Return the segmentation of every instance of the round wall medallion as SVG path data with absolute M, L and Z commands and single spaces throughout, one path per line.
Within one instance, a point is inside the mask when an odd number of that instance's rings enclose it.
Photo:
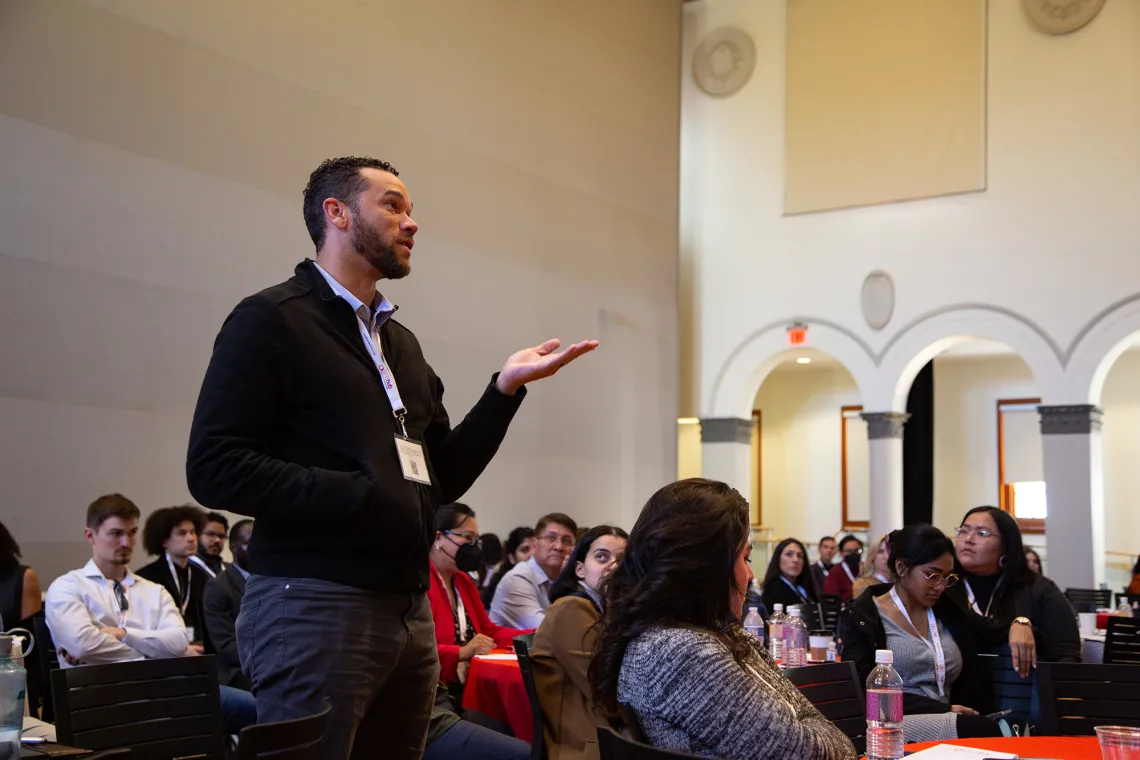
M 1023 7 L 1031 23 L 1040 31 L 1051 34 L 1063 34 L 1075 31 L 1089 23 L 1099 12 L 1106 0 L 1023 0 Z
M 755 66 L 756 54 L 754 42 L 748 34 L 737 28 L 727 27 L 713 31 L 702 40 L 694 55 L 693 70 L 695 81 L 704 92 L 715 97 L 726 97 L 738 91 L 747 83 Z
M 887 325 L 893 313 L 895 297 L 895 291 L 893 281 L 887 272 L 879 270 L 875 270 L 866 277 L 862 286 L 861 295 L 861 305 L 864 318 L 873 329 L 881 329 Z

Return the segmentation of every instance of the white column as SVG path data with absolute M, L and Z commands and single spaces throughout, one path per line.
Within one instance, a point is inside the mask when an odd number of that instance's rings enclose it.
M 1102 443 L 1100 434 L 1101 410 L 1093 405 L 1038 406 L 1042 436 L 1043 464 L 1047 504 L 1046 539 L 1048 574 L 1060 588 L 1097 588 L 1104 579 L 1105 555 Z
M 737 418 L 707 418 L 701 420 L 702 459 L 701 464 L 702 476 L 708 479 L 722 481 L 736 488 L 746 499 L 750 500 L 751 488 L 751 448 L 752 420 Z
M 900 412 L 864 412 L 861 416 L 867 423 L 869 442 L 870 495 L 870 521 L 868 551 L 873 551 L 873 545 L 880 536 L 893 530 L 903 527 L 903 433 L 908 414 Z

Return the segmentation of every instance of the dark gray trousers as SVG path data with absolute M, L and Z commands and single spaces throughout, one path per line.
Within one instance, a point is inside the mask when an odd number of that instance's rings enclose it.
M 328 699 L 331 711 L 321 756 L 333 760 L 384 758 L 418 760 L 421 756 L 440 672 L 430 605 L 425 595 L 376 593 L 315 579 L 250 576 L 236 627 L 241 669 L 251 678 L 260 723 L 294 719 L 320 712 Z

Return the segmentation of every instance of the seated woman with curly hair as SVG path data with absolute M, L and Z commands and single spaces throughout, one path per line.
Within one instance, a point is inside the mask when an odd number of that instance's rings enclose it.
M 692 478 L 663 487 L 647 501 L 630 535 L 622 562 L 614 571 L 607 588 L 603 617 L 590 672 L 597 707 L 615 718 L 622 703 L 636 712 L 650 741 L 656 747 L 706 756 L 756 760 L 795 758 L 802 760 L 854 760 L 857 756 L 852 744 L 835 725 L 822 716 L 779 671 L 762 645 L 740 625 L 743 601 L 753 575 L 750 567 L 749 508 L 742 495 L 724 483 Z

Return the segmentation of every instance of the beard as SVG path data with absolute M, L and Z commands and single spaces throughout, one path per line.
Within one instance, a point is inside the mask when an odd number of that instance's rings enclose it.
M 380 273 L 382 278 L 395 280 L 405 277 L 410 273 L 410 264 L 400 259 L 394 248 L 394 243 L 386 238 L 374 228 L 362 223 L 355 226 L 352 233 L 351 242 L 356 251 L 363 257 L 366 262 Z

